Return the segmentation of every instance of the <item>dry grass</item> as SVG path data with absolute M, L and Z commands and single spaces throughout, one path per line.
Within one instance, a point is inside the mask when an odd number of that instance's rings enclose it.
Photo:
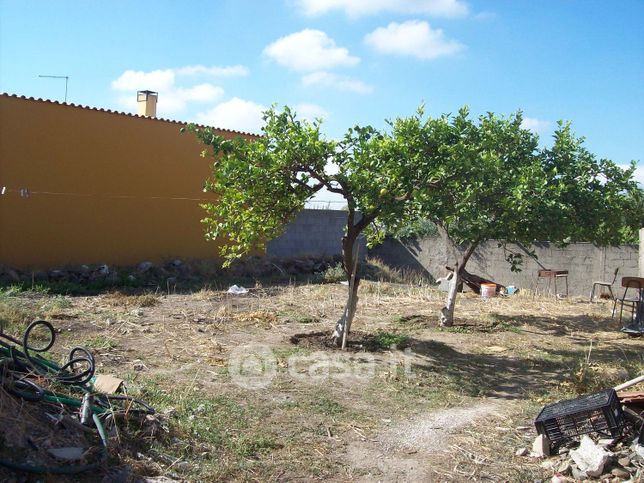
M 83 461 L 87 463 L 94 463 L 100 459 L 100 444 L 97 436 L 82 430 L 78 426 L 67 423 L 61 424 L 52 423 L 52 416 L 46 414 L 57 415 L 60 411 L 60 405 L 44 403 L 34 404 L 25 404 L 7 392 L 4 388 L 0 386 L 0 460 L 12 462 L 28 462 L 29 465 L 36 466 L 54 467 L 65 466 L 47 451 L 54 448 L 68 448 L 79 447 L 86 450 Z M 0 464 L 0 480 L 5 481 L 11 481 L 10 472 Z M 76 478 L 69 479 L 63 477 L 58 481 L 80 481 Z M 4 430 L 10 427 L 10 431 Z
M 160 297 L 158 294 L 150 293 L 134 295 L 130 295 L 119 292 L 112 292 L 102 297 L 101 303 L 110 307 L 119 307 L 130 308 L 141 307 L 139 308 L 153 307 L 160 303 Z
M 270 328 L 274 327 L 278 320 L 277 315 L 273 312 L 260 310 L 248 312 L 238 313 L 233 313 L 230 317 L 234 322 L 238 322 L 242 326 L 247 325 L 251 325 L 264 328 Z
M 76 316 L 75 312 L 72 307 L 72 301 L 67 297 L 56 295 L 50 295 L 45 291 L 24 291 L 15 290 L 11 288 L 0 289 L 0 330 L 21 332 L 29 323 L 40 318 L 55 319 L 62 319 Z
M 253 289 L 246 297 L 236 297 L 210 288 L 191 294 L 129 296 L 118 294 L 69 299 L 63 312 L 74 316 L 58 320 L 61 354 L 78 343 L 89 342 L 99 353 L 100 372 L 126 376 L 130 392 L 152 402 L 163 414 L 162 426 L 168 428 L 154 435 L 124 441 L 119 459 L 142 475 L 160 474 L 192 481 L 215 480 L 406 479 L 381 469 L 368 456 L 382 454 L 390 425 L 401 424 L 438 409 L 465 408 L 494 397 L 501 402 L 501 415 L 480 420 L 449 435 L 447 455 L 391 453 L 393 463 L 415 459 L 417 467 L 432 469 L 425 479 L 444 481 L 474 480 L 521 481 L 543 478 L 545 472 L 537 464 L 515 459 L 514 449 L 527 445 L 535 433 L 517 428 L 529 426 L 543 403 L 604 387 L 644 372 L 644 341 L 619 334 L 617 322 L 610 318 L 610 304 L 519 295 L 485 300 L 467 294 L 458 298 L 455 327 L 441 330 L 436 319 L 445 295 L 426 285 L 363 280 L 354 331 L 383 341 L 376 352 L 361 351 L 345 354 L 319 346 L 303 347 L 290 343 L 294 334 L 329 333 L 344 307 L 348 287 L 338 284 L 294 285 Z M 270 384 L 259 391 L 238 386 L 228 372 L 228 358 L 246 344 L 266 346 L 275 354 L 276 373 Z M 307 359 L 333 360 L 346 356 L 351 370 L 358 371 L 373 363 L 375 368 L 371 378 L 345 378 L 333 368 L 324 379 L 308 378 L 310 366 L 291 374 L 289 364 Z M 42 316 L 39 308 L 55 300 L 45 294 L 37 299 L 9 293 L 0 299 L 0 314 L 20 306 L 32 316 Z M 388 342 L 404 340 L 412 352 L 387 349 Z M 115 313 L 124 315 L 111 323 Z
M 512 410 L 504 412 L 503 417 L 493 416 L 463 428 L 453 439 L 443 457 L 443 466 L 433 469 L 434 479 L 441 481 L 495 481 L 530 482 L 544 479 L 547 475 L 539 465 L 539 461 L 531 460 L 527 458 L 514 456 L 514 450 L 523 447 L 530 448 L 535 436 L 531 425 L 526 425 L 538 411 L 541 406 L 528 402 L 514 403 Z
M 428 277 L 419 271 L 408 268 L 394 268 L 386 264 L 377 258 L 367 258 L 366 263 L 363 269 L 363 276 L 370 280 L 381 282 L 393 283 L 422 286 L 430 284 L 433 280 L 428 279 Z

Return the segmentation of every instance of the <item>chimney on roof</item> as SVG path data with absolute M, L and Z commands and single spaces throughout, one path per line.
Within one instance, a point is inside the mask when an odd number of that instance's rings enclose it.
M 138 114 L 142 116 L 151 117 L 156 117 L 156 107 L 159 93 L 147 90 L 137 91 L 137 100 Z

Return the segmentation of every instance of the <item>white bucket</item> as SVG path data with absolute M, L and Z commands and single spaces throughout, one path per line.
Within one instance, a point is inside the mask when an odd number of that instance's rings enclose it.
M 490 283 L 484 283 L 482 284 L 481 285 L 481 297 L 483 298 L 487 298 L 494 297 L 496 294 L 496 284 Z

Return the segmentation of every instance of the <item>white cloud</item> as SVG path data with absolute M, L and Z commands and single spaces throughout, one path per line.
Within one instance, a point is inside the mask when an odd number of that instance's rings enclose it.
M 250 73 L 247 67 L 241 65 L 227 66 L 222 67 L 220 66 L 213 66 L 209 67 L 202 65 L 193 65 L 191 66 L 187 66 L 175 69 L 177 75 L 191 76 L 192 75 L 205 75 L 215 77 L 223 77 L 246 76 Z
M 178 88 L 171 86 L 161 89 L 154 87 L 148 89 L 159 92 L 157 111 L 159 117 L 180 112 L 186 109 L 188 103 L 195 102 L 213 102 L 223 97 L 224 91 L 221 87 L 210 84 L 200 84 L 189 88 Z M 137 111 L 136 91 L 143 88 L 137 88 L 133 89 L 126 89 L 132 93 L 125 95 L 119 95 L 118 100 L 119 104 L 124 108 L 133 111 Z
M 197 122 L 203 124 L 219 128 L 223 128 L 248 132 L 259 133 L 264 123 L 262 119 L 263 111 L 267 110 L 263 105 L 236 97 L 233 98 L 216 106 L 208 111 L 198 113 L 196 118 Z
M 127 70 L 111 83 L 113 90 L 121 91 L 152 90 L 161 92 L 172 88 L 175 82 L 175 72 L 172 69 L 156 70 L 149 72 Z
M 133 112 L 137 111 L 137 100 L 135 95 L 120 95 L 117 99 L 118 104 L 122 109 Z
M 525 129 L 529 130 L 537 134 L 542 135 L 547 134 L 552 129 L 552 125 L 550 121 L 534 118 L 528 117 L 524 117 L 521 123 L 521 127 Z
M 349 54 L 348 48 L 337 47 L 334 40 L 327 36 L 325 32 L 319 30 L 305 29 L 304 30 L 282 37 L 269 45 L 264 50 L 264 54 L 282 65 L 294 70 L 303 71 L 309 71 L 332 68 L 342 66 L 352 66 L 358 64 L 360 59 Z
M 340 10 L 350 17 L 373 15 L 380 13 L 421 14 L 442 17 L 457 17 L 467 15 L 469 11 L 468 5 L 461 0 L 296 0 L 300 8 L 306 15 L 312 16 L 323 14 L 333 10 Z
M 486 11 L 482 11 L 473 16 L 474 20 L 484 21 L 493 20 L 497 18 L 497 14 L 493 12 Z
M 302 82 L 304 86 L 314 86 L 331 88 L 342 91 L 352 92 L 360 94 L 367 94 L 372 93 L 374 89 L 371 85 L 367 84 L 362 81 L 345 76 L 342 76 L 323 71 L 318 71 L 306 75 L 302 77 Z
M 314 121 L 316 119 L 328 119 L 330 116 L 329 112 L 320 106 L 315 104 L 307 103 L 301 103 L 294 107 L 298 117 L 305 119 L 310 122 Z
M 185 101 L 194 101 L 203 102 L 214 101 L 220 98 L 224 92 L 221 87 L 206 83 L 187 88 L 181 88 L 177 89 L 178 96 Z
M 151 90 L 159 93 L 158 108 L 158 113 L 160 117 L 184 111 L 189 103 L 198 102 L 212 102 L 221 98 L 224 93 L 224 89 L 211 83 L 203 83 L 191 86 L 178 85 L 178 79 L 193 76 L 226 77 L 248 75 L 248 69 L 240 65 L 219 67 L 213 66 L 194 65 L 171 69 L 156 70 L 148 72 L 132 70 L 127 70 L 111 83 L 113 90 L 124 93 L 118 97 L 118 101 L 121 106 L 130 110 L 136 110 L 136 100 L 135 95 L 137 90 Z
M 392 22 L 386 27 L 380 27 L 365 36 L 364 41 L 377 51 L 384 54 L 403 55 L 411 56 L 426 60 L 453 55 L 463 50 L 464 45 L 456 41 L 445 38 L 442 29 L 432 29 L 426 21 L 411 20 L 403 23 Z

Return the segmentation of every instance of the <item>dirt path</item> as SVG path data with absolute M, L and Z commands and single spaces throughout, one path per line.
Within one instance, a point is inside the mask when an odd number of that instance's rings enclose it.
M 483 418 L 500 417 L 504 410 L 499 402 L 494 400 L 487 400 L 472 406 L 433 411 L 421 415 L 411 420 L 398 423 L 378 435 L 375 439 L 355 441 L 348 445 L 346 456 L 351 466 L 363 473 L 356 481 L 435 481 L 442 479 L 435 468 L 440 466 L 441 456 L 448 452 L 453 435 Z

